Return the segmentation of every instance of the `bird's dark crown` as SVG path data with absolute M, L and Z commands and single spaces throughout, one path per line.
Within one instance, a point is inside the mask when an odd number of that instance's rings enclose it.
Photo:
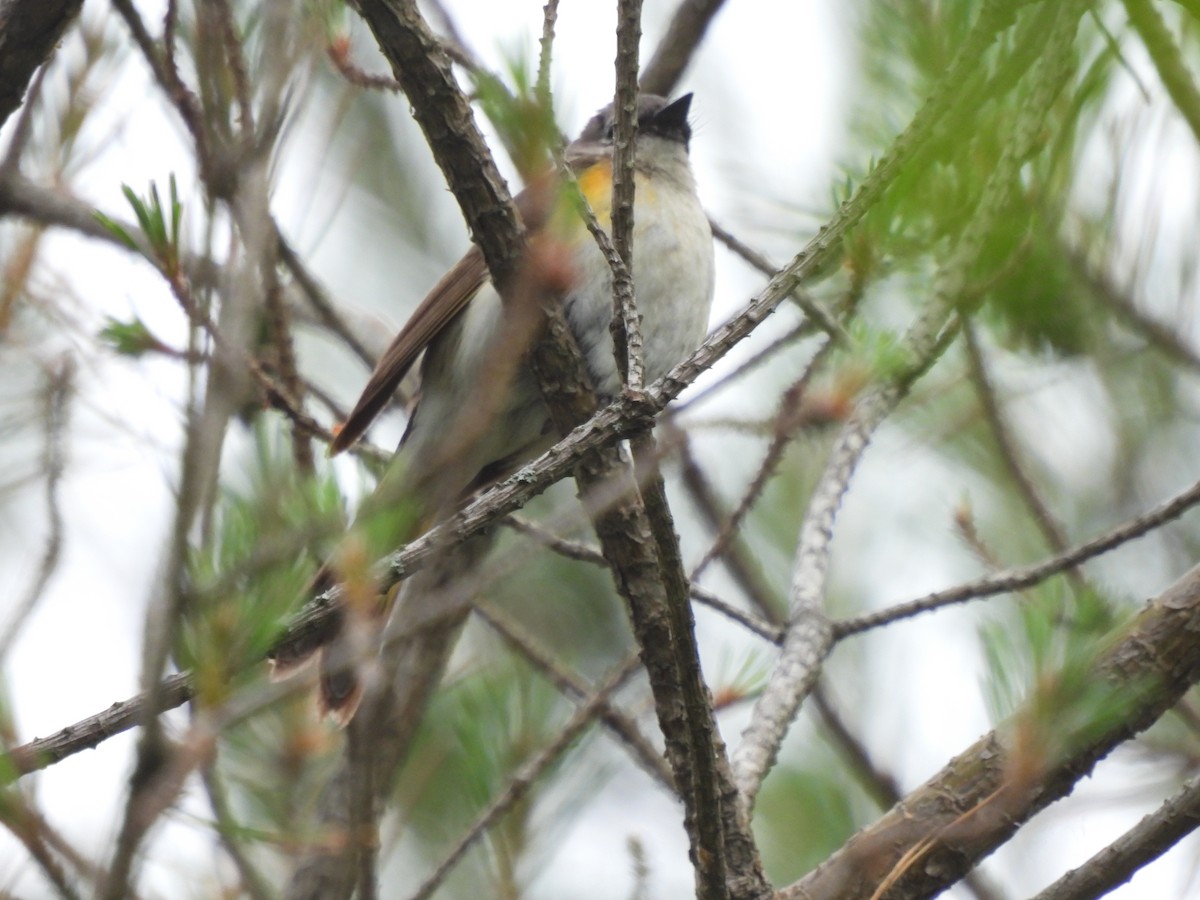
M 638 131 L 640 135 L 659 137 L 688 145 L 692 133 L 688 118 L 692 96 L 689 92 L 672 102 L 658 95 L 643 94 L 638 97 Z M 612 143 L 615 119 L 614 107 L 610 104 L 595 115 L 580 134 L 579 142 Z

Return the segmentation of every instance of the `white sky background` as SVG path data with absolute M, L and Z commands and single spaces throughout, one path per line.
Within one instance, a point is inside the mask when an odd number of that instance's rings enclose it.
M 62 489 L 66 523 L 62 565 L 4 668 L 22 738 L 46 735 L 136 691 L 142 622 L 171 515 L 171 468 L 179 438 L 180 368 L 167 362 L 117 360 L 89 349 L 83 336 L 59 338 L 80 353 L 79 384 L 104 387 L 83 390 L 73 407 L 69 473 Z M 769 232 L 759 222 L 777 223 L 783 207 L 799 229 L 828 203 L 828 186 L 837 176 L 841 137 L 852 103 L 853 47 L 849 4 L 831 1 L 738 0 L 719 15 L 680 90 L 695 90 L 693 156 L 704 201 L 717 219 L 779 262 L 800 246 L 796 235 Z M 913 788 L 989 727 L 980 688 L 982 672 L 973 617 L 948 613 L 890 630 L 886 640 L 869 638 L 861 684 L 895 685 L 925 701 L 915 708 L 884 697 L 856 698 L 871 711 L 869 743 L 907 788 Z M 971 487 L 969 476 L 952 472 L 902 434 L 884 434 L 867 457 L 840 522 L 839 542 L 872 561 L 855 571 L 834 567 L 841 584 L 877 605 L 918 595 L 974 573 L 931 547 L 945 543 L 951 512 Z M 645 785 L 612 783 L 605 789 L 611 801 L 592 803 L 532 886 L 531 897 L 604 900 L 629 896 L 630 872 L 613 867 L 631 833 L 647 842 L 653 897 L 686 897 L 693 886 L 681 830 L 668 842 L 659 823 L 679 820 L 678 809 Z M 332 294 L 398 326 L 406 308 L 387 296 L 387 277 L 373 276 L 356 256 L 356 223 L 338 220 L 339 172 L 320 170 L 321 157 L 307 156 L 295 138 L 280 174 L 273 207 Z M 157 99 L 140 60 L 131 54 L 103 97 L 93 127 L 119 125 L 119 134 L 76 183 L 99 208 L 128 217 L 119 185 L 144 186 L 176 172 L 187 198 L 190 164 L 177 122 Z M 132 757 L 133 736 L 125 734 L 36 776 L 42 806 L 70 840 L 91 853 L 108 852 Z M 1061 804 L 998 855 L 991 872 L 1005 872 L 1004 894 L 1024 897 L 1128 828 L 1144 809 L 1096 801 L 1065 815 Z M 79 297 L 120 319 L 135 311 L 162 335 L 182 334 L 182 319 L 157 274 L 118 250 L 58 234 L 52 246 Z M 555 86 L 564 126 L 572 133 L 611 95 L 615 44 L 610 3 L 567 1 L 560 10 L 555 56 Z M 517 46 L 535 54 L 542 5 L 534 0 L 447 1 L 461 30 L 487 64 L 500 68 L 503 51 Z M 39 484 L 22 501 L 0 505 L 0 624 L 35 573 L 47 528 Z M 180 884 L 179 874 L 212 871 L 212 840 L 181 814 L 157 834 L 145 873 L 149 896 L 210 896 L 211 883 Z M 1112 897 L 1180 897 L 1195 844 L 1188 843 Z M 763 282 L 718 250 L 719 282 L 714 322 L 728 317 Z M 22 875 L 21 852 L 6 835 L 0 837 L 0 890 L 15 876 L 22 896 L 37 896 L 37 882 Z M 674 2 L 647 2 L 643 60 L 647 60 Z M 727 657 L 721 624 L 701 613 L 701 633 L 710 666 Z M 893 473 L 873 461 L 909 454 L 907 486 L 898 494 Z M 447 191 L 436 213 L 452 233 L 465 235 Z M 885 518 L 855 500 L 886 493 L 897 501 Z M 735 742 L 743 721 L 736 715 L 722 721 L 727 739 Z M 774 399 L 736 396 L 740 411 L 773 403 Z M 30 436 L 24 459 L 36 460 L 41 436 Z M 144 3 L 149 21 L 162 20 L 157 4 Z

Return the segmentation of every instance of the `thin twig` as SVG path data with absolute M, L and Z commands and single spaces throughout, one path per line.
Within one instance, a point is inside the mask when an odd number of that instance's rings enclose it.
M 795 436 L 810 420 L 803 414 L 803 401 L 813 378 L 832 350 L 834 343 L 831 339 L 825 341 L 816 351 L 799 378 L 787 388 L 781 398 L 771 434 L 771 440 L 750 484 L 746 489 L 733 512 L 722 522 L 717 525 L 718 533 L 712 545 L 693 569 L 690 577 L 695 581 L 713 559 L 726 553 L 754 504 L 759 500 L 768 482 L 782 461 L 785 450 Z M 777 617 L 772 606 L 760 606 L 760 612 L 769 618 Z
M 840 323 L 834 318 L 806 291 L 798 285 L 789 292 L 789 296 L 821 330 L 844 348 L 853 348 L 855 341 Z M 764 256 L 740 240 L 710 217 L 709 224 L 715 238 L 761 273 L 771 277 L 781 271 Z
M 1179 517 L 1193 507 L 1200 504 L 1200 481 L 1186 490 L 1147 512 L 1065 552 L 1028 566 L 1016 567 L 879 611 L 836 621 L 833 626 L 835 638 L 839 640 L 898 620 L 969 600 L 1027 589 L 1054 575 L 1058 574 L 1142 536 Z
M 391 93 L 400 93 L 402 89 L 398 81 L 390 76 L 367 73 L 356 65 L 350 58 L 349 53 L 350 46 L 347 38 L 340 38 L 331 42 L 327 48 L 327 56 L 338 73 L 349 83 L 362 89 L 384 91 Z
M 1080 250 L 1067 247 L 1066 256 L 1076 274 L 1087 286 L 1095 298 L 1112 312 L 1128 327 L 1173 361 L 1190 369 L 1195 373 L 1200 373 L 1200 355 L 1182 339 L 1174 328 L 1157 321 L 1138 308 L 1133 298 L 1118 286 L 1110 274 L 1101 270 L 1099 266 L 1091 265 Z
M 598 548 L 558 537 L 555 531 L 521 517 L 510 516 L 502 520 L 502 524 L 526 535 L 556 553 L 570 559 L 607 567 L 609 563 Z M 782 640 L 782 628 L 770 621 L 760 618 L 735 607 L 693 581 L 689 586 L 689 595 L 695 601 L 710 608 L 767 641 L 777 644 Z
M 181 117 L 193 140 L 202 177 L 206 185 L 215 185 L 218 181 L 210 154 L 210 145 L 199 100 L 183 82 L 174 64 L 173 43 L 169 44 L 165 53 L 161 53 L 158 46 L 146 27 L 138 11 L 130 0 L 111 0 L 113 6 L 125 22 L 135 42 L 164 92 Z
M 1004 418 L 974 327 L 970 321 L 963 321 L 964 340 L 971 378 L 1003 464 L 1050 550 L 1055 553 L 1061 553 L 1069 546 L 1062 525 L 1055 519 L 1026 471 L 1010 427 Z M 1078 588 L 1087 587 L 1082 576 L 1074 569 L 1067 573 Z
M 555 660 L 549 652 L 537 644 L 515 619 L 495 605 L 477 598 L 474 604 L 475 612 L 498 634 L 562 693 L 578 703 L 586 701 L 592 692 L 582 678 Z M 669 791 L 674 792 L 674 781 L 672 773 L 661 754 L 643 735 L 635 722 L 607 701 L 598 712 L 599 719 L 621 745 L 627 749 L 639 766 Z
M 174 296 L 193 324 L 199 328 L 211 339 L 216 350 L 226 358 L 226 364 L 241 364 L 249 375 L 258 383 L 271 406 L 280 412 L 292 423 L 295 430 L 304 435 L 317 437 L 327 444 L 333 440 L 333 433 L 305 412 L 298 397 L 268 373 L 261 362 L 246 351 L 236 349 L 193 295 L 190 283 L 181 277 L 165 273 Z
M 716 492 L 693 453 L 690 439 L 685 434 L 678 439 L 681 474 L 683 483 L 707 524 L 718 535 L 712 547 L 692 570 L 689 579 L 695 584 L 711 559 L 719 556 L 730 574 L 760 616 L 776 624 L 782 617 L 769 588 L 763 581 L 761 573 L 749 557 L 749 553 L 741 540 L 732 536 L 722 540 L 733 517 L 725 515 Z
M 340 338 L 368 369 L 373 369 L 378 361 L 376 355 L 370 351 L 360 337 L 343 318 L 328 295 L 275 224 L 275 230 L 278 247 L 279 260 L 292 276 L 323 325 Z
M 608 564 L 599 548 L 592 545 L 563 538 L 556 532 L 524 517 L 516 515 L 511 515 L 502 520 L 501 524 L 529 537 L 541 545 L 565 558 L 594 564 L 607 567 Z
M 303 410 L 304 383 L 297 370 L 291 321 L 275 269 L 273 257 L 260 266 L 262 277 L 267 281 L 264 297 L 273 354 L 284 393 L 274 395 L 281 398 L 282 408 L 292 421 L 292 438 L 293 460 L 299 473 L 311 477 L 316 470 L 311 441 L 312 432 L 299 425 L 298 419 L 309 419 Z
M 512 776 L 506 789 L 491 802 L 412 896 L 412 900 L 425 900 L 433 894 L 470 848 L 510 809 L 523 798 L 539 777 L 564 754 L 575 740 L 594 722 L 619 687 L 641 667 L 637 658 L 634 654 L 628 658 L 610 674 L 592 696 L 575 713 L 553 741 L 527 762 Z
M 770 362 L 782 351 L 791 347 L 801 339 L 812 334 L 814 329 L 810 320 L 804 320 L 783 335 L 777 338 L 714 383 L 690 393 L 688 397 L 672 406 L 667 415 L 677 418 L 689 409 L 699 404 L 713 395 L 735 385 L 743 378 Z
M 0 660 L 5 659 L 18 638 L 24 624 L 35 609 L 58 565 L 62 550 L 64 524 L 59 494 L 60 484 L 66 468 L 65 436 L 68 423 L 69 401 L 73 389 L 74 366 L 68 357 L 64 357 L 50 373 L 46 387 L 44 405 L 45 445 L 43 455 L 43 467 L 45 474 L 45 499 L 48 521 L 48 532 L 42 557 L 36 574 L 24 596 L 17 604 L 14 611 L 0 636 Z
M 502 524 L 528 536 L 549 549 L 567 558 L 606 567 L 610 564 L 598 548 L 558 537 L 555 531 L 518 516 L 510 516 L 502 520 Z M 769 619 L 764 619 L 739 609 L 693 581 L 689 585 L 689 594 L 692 599 L 745 628 L 749 631 L 769 642 L 778 644 L 782 641 L 783 629 Z
M 472 51 L 454 17 L 444 3 L 440 0 L 429 0 L 429 8 L 433 10 L 441 22 L 442 27 L 451 42 L 473 59 L 477 59 L 478 55 Z
M 690 595 L 694 600 L 747 629 L 752 633 L 765 640 L 776 645 L 781 645 L 785 633 L 782 627 L 735 607 L 699 585 L 691 584 L 689 591 Z
M 819 684 L 813 691 L 814 706 L 827 733 L 856 779 L 881 809 L 887 809 L 895 805 L 902 797 L 895 775 L 881 769 L 871 757 L 865 746 L 850 730 L 831 702 L 826 689 Z
M 1193 778 L 1163 804 L 1115 841 L 1036 895 L 1032 900 L 1087 900 L 1104 895 L 1130 880 L 1138 871 L 1162 855 L 1200 826 L 1200 779 Z
M 233 10 L 228 0 L 212 0 L 210 6 L 218 17 L 222 43 L 229 72 L 232 78 L 239 117 L 238 127 L 243 150 L 253 147 L 255 130 L 255 115 L 250 93 L 250 78 L 242 39 L 238 32 Z

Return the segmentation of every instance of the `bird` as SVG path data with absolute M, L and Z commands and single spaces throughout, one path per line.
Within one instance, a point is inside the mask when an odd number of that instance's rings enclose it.
M 402 379 L 420 358 L 420 388 L 403 437 L 376 490 L 364 501 L 349 532 L 360 536 L 355 559 L 373 562 L 435 523 L 472 494 L 506 476 L 553 444 L 557 437 L 527 358 L 532 331 L 511 328 L 514 304 L 502 302 L 479 249 L 474 246 L 430 291 L 381 357 L 359 399 L 331 442 L 331 455 L 351 447 L 392 399 Z M 641 329 L 646 384 L 654 382 L 695 351 L 705 336 L 714 290 L 713 234 L 699 197 L 689 157 L 691 93 L 671 101 L 658 95 L 639 95 L 634 163 L 632 279 Z M 566 321 L 582 355 L 587 375 L 599 399 L 614 398 L 623 388 L 610 328 L 614 310 L 611 267 L 560 184 L 562 177 L 548 172 L 516 196 L 515 202 L 526 229 L 528 248 L 549 237 L 561 266 L 553 278 Z M 611 229 L 615 113 L 611 104 L 594 115 L 577 138 L 566 147 L 562 157 L 602 228 Z M 336 637 L 323 653 L 320 706 L 344 724 L 361 699 L 361 682 L 352 660 L 361 656 L 372 625 L 338 650 Z M 477 560 L 485 550 L 469 554 L 468 564 Z M 276 663 L 290 663 L 286 653 L 276 656 Z

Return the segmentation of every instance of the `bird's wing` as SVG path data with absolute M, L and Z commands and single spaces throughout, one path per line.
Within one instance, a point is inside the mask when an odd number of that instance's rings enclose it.
M 379 361 L 353 410 L 338 430 L 329 450 L 331 456 L 345 450 L 361 437 L 378 414 L 384 409 L 400 382 L 422 352 L 470 302 L 489 275 L 482 253 L 477 247 L 473 247 L 433 288 L 417 308 Z M 556 201 L 557 176 L 549 171 L 513 198 L 526 230 L 533 232 L 543 227 Z M 590 164 L 608 157 L 603 149 L 578 142 L 567 148 L 567 162 L 572 171 L 580 172 Z
M 332 456 L 344 450 L 361 437 L 374 419 L 385 407 L 404 376 L 422 352 L 466 306 L 490 276 L 480 249 L 474 246 L 431 290 L 414 312 L 379 361 L 356 405 L 338 431 L 329 451 Z M 527 231 L 535 231 L 544 225 L 553 201 L 551 187 L 556 180 L 554 173 L 548 172 L 514 197 L 514 204 Z
M 355 406 L 336 434 L 329 451 L 331 455 L 341 452 L 358 440 L 389 401 L 402 379 L 421 353 L 471 300 L 488 277 L 488 271 L 482 254 L 477 247 L 472 247 L 462 259 L 443 276 L 424 299 L 381 357 Z

